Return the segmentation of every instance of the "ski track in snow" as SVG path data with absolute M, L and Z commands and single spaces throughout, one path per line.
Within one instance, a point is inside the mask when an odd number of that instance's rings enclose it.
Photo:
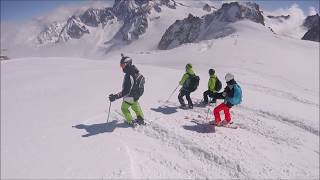
M 227 159 L 223 156 L 218 156 L 220 155 L 215 154 L 213 150 L 201 148 L 202 147 L 198 144 L 189 140 L 189 139 L 182 136 L 178 135 L 174 132 L 170 131 L 166 129 L 160 125 L 155 123 L 153 123 L 148 126 L 137 130 L 148 136 L 156 139 L 161 141 L 169 146 L 173 147 L 186 159 L 199 159 L 203 163 L 209 165 L 213 169 L 217 169 L 216 165 L 224 168 L 229 173 L 230 177 L 240 178 L 240 177 L 244 178 L 248 177 L 244 171 L 240 171 L 241 168 L 237 162 L 233 162 Z M 195 177 L 210 178 L 201 173 L 199 174 L 193 174 L 198 172 L 191 172 L 191 177 Z M 173 162 L 167 163 L 165 164 L 174 169 L 178 169 L 172 164 L 176 164 Z M 189 169 L 184 169 L 185 173 L 190 173 Z M 179 171 L 183 170 L 181 168 L 177 168 L 181 170 Z M 211 164 L 214 163 L 215 167 Z
M 176 133 L 176 130 L 183 127 L 177 126 L 171 130 L 159 123 L 167 118 L 163 117 L 161 111 L 167 108 L 178 107 L 180 103 L 160 100 L 158 103 L 158 108 L 153 108 L 153 118 L 147 121 L 149 125 L 138 127 L 133 129 L 128 126 L 122 126 L 131 128 L 135 132 L 141 133 L 162 143 L 169 147 L 174 148 L 177 153 L 184 159 L 191 162 L 198 161 L 205 165 L 206 169 L 201 169 L 193 170 L 163 156 L 155 155 L 152 151 L 142 150 L 123 143 L 130 162 L 130 178 L 139 178 L 148 177 L 148 173 L 143 164 L 139 164 L 139 156 L 147 156 L 149 160 L 163 168 L 173 169 L 175 173 L 187 175 L 188 178 L 211 178 L 210 173 L 213 169 L 217 169 L 228 174 L 230 178 L 250 178 L 250 170 L 243 167 L 239 160 L 226 157 L 218 152 L 214 147 L 206 147 L 194 141 L 191 136 Z M 278 130 L 276 126 L 271 126 L 265 123 L 267 119 L 272 119 L 285 124 L 299 128 L 315 135 L 319 137 L 319 130 L 315 129 L 310 126 L 303 124 L 301 120 L 296 120 L 280 115 L 258 109 L 251 108 L 240 104 L 231 114 L 236 114 L 236 119 L 241 120 L 245 119 L 247 123 L 241 122 L 236 122 L 240 129 L 260 136 L 278 144 L 283 144 L 291 147 L 297 149 L 302 143 L 300 139 L 295 137 L 291 137 Z M 189 116 L 191 118 L 203 118 L 208 111 L 208 108 L 199 106 L 200 99 L 194 98 L 194 109 L 187 110 L 177 109 L 177 113 L 184 114 L 177 120 L 175 116 L 170 119 L 184 123 L 188 123 L 189 119 L 187 120 L 181 117 Z M 122 113 L 118 110 L 114 110 L 110 116 L 110 120 L 116 121 L 118 125 L 120 121 L 124 125 Z M 101 113 L 82 121 L 88 124 L 107 117 L 105 113 Z M 231 134 L 229 135 L 233 143 L 242 143 L 238 139 Z M 212 112 L 213 106 L 210 106 L 209 118 L 212 118 Z M 207 132 L 203 137 L 208 138 L 213 133 Z M 249 144 L 253 153 L 256 151 L 254 145 Z M 128 138 L 126 134 L 120 133 L 121 137 Z M 267 166 L 263 167 L 267 170 L 272 168 Z M 314 106 L 315 104 L 309 103 L 305 103 Z M 289 98 L 295 100 L 298 98 Z M 293 96 L 289 95 L 284 98 Z M 161 177 L 160 173 L 157 177 Z M 137 165 L 133 162 L 138 162 Z M 278 93 L 282 93 L 280 90 Z M 197 135 L 199 133 L 193 133 Z M 116 125 L 113 129 L 117 127 Z
M 124 146 L 129 158 L 130 166 L 130 170 L 131 178 L 134 179 L 136 178 L 136 173 L 137 171 L 135 167 L 135 154 L 130 148 L 128 145 L 122 142 L 121 144 Z
M 209 172 L 213 169 L 221 168 L 228 173 L 230 177 L 237 178 L 247 178 L 249 177 L 246 172 L 246 170 L 239 165 L 239 162 L 228 159 L 222 155 L 216 154 L 214 149 L 206 148 L 195 142 L 187 138 L 167 129 L 159 124 L 155 122 L 148 122 L 149 124 L 145 126 L 139 126 L 132 129 L 135 131 L 143 134 L 149 137 L 160 141 L 170 147 L 173 147 L 185 160 L 192 159 L 190 160 L 196 159 L 202 163 L 211 168 L 204 169 L 206 171 L 200 170 L 195 171 L 191 169 L 185 168 L 173 161 L 165 158 L 154 160 L 159 157 L 150 157 L 150 159 L 160 164 L 165 167 L 174 169 L 177 173 L 181 172 L 181 174 L 188 174 L 188 177 L 199 178 L 210 178 L 210 176 L 207 176 L 207 172 Z M 117 112 L 113 118 L 120 119 L 124 118 Z M 134 154 L 128 146 L 127 147 L 128 154 Z M 134 177 L 143 177 L 143 175 L 138 175 Z M 152 156 L 152 153 L 145 152 L 151 156 Z M 131 168 L 134 172 L 134 167 L 131 166 Z
M 248 87 L 256 91 L 257 91 L 272 95 L 276 97 L 287 99 L 292 101 L 297 102 L 303 103 L 309 105 L 311 105 L 317 108 L 319 108 L 319 104 L 312 102 L 306 99 L 304 99 L 295 95 L 294 94 L 283 91 L 268 87 L 256 84 L 253 84 L 241 82 L 241 85 L 247 86 Z
M 252 108 L 241 105 L 239 105 L 239 107 L 240 109 L 254 113 L 256 115 L 264 118 L 273 119 L 284 123 L 295 126 L 313 134 L 317 136 L 319 136 L 319 130 L 312 127 L 303 123 L 305 121 L 301 120 L 296 120 L 292 118 L 287 117 L 277 114 L 272 113 L 267 111 Z

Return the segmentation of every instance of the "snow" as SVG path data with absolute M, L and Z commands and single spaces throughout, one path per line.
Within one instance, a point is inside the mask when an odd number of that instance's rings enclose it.
M 122 100 L 118 100 L 112 103 L 109 122 L 107 122 L 108 94 L 120 91 L 123 75 L 119 65 L 120 51 L 116 51 L 99 60 L 87 58 L 67 57 L 27 57 L 1 62 L 1 178 L 37 178 L 42 179 L 46 178 L 145 179 L 196 179 L 222 179 L 238 178 L 245 179 L 319 179 L 319 43 L 297 40 L 275 35 L 262 25 L 246 21 L 241 21 L 229 26 L 236 30 L 235 34 L 219 39 L 202 41 L 198 43 L 189 44 L 167 51 L 147 49 L 139 39 L 134 45 L 138 51 L 129 48 L 120 50 L 130 57 L 146 78 L 145 93 L 140 101 L 148 125 L 134 129 L 127 126 L 124 122 L 120 108 Z M 209 68 L 213 68 L 225 87 L 224 76 L 227 72 L 232 72 L 242 88 L 244 95 L 242 104 L 232 108 L 232 119 L 239 129 L 216 128 L 214 133 L 208 126 L 192 123 L 191 118 L 206 117 L 207 108 L 196 107 L 192 110 L 182 110 L 178 108 L 177 91 L 167 103 L 166 101 L 177 85 L 184 72 L 184 67 L 187 62 L 192 63 L 195 71 L 201 78 L 198 90 L 191 95 L 194 102 L 200 101 L 207 84 Z M 211 112 L 208 121 L 213 119 Z M 144 37 L 151 37 L 151 32 Z

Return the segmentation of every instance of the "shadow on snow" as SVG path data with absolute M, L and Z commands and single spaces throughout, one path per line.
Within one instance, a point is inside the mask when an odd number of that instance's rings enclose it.
M 211 125 L 207 124 L 197 123 L 194 124 L 196 125 L 184 125 L 183 128 L 187 130 L 194 131 L 198 133 L 214 133 L 215 131 L 215 127 Z
M 81 136 L 83 137 L 87 137 L 103 133 L 109 132 L 113 132 L 115 128 L 126 128 L 130 127 L 130 125 L 124 122 L 120 123 L 117 122 L 119 121 L 114 120 L 112 121 L 107 123 L 93 124 L 91 125 L 79 124 L 71 127 L 79 129 L 85 129 L 87 133 L 87 134 Z
M 178 107 L 163 106 L 159 106 L 158 108 L 149 108 L 152 110 L 156 112 L 159 112 L 167 115 L 172 114 L 177 112 Z

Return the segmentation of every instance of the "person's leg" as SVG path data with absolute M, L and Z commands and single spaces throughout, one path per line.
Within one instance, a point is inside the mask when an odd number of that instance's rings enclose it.
M 210 92 L 209 90 L 208 95 L 211 99 L 210 103 L 216 103 L 216 100 L 214 94 L 216 94 L 211 91 Z
M 183 90 L 180 90 L 180 92 L 178 96 L 179 101 L 181 105 L 181 106 L 185 106 L 185 103 L 183 97 L 185 95 Z
M 212 94 L 213 98 L 212 96 L 212 101 L 216 101 L 218 99 L 224 99 L 224 96 L 223 98 L 222 93 L 214 93 Z
M 141 109 L 141 107 L 138 101 L 137 101 L 133 103 L 131 107 L 132 107 L 132 109 L 136 114 L 137 118 L 140 119 L 138 118 L 143 119 L 144 118 L 143 113 Z
M 224 108 L 225 119 L 229 124 L 231 120 L 231 118 L 230 109 L 226 104 Z
M 215 123 L 217 124 L 221 122 L 220 111 L 222 111 L 225 105 L 226 104 L 222 103 L 221 104 L 214 108 L 213 112 L 215 119 Z
M 203 95 L 204 103 L 207 104 L 208 102 L 208 96 L 210 92 L 209 90 L 208 90 L 204 92 Z
M 132 106 L 128 103 L 124 101 L 122 103 L 121 109 L 124 116 L 127 122 L 131 124 L 132 122 L 132 118 L 131 114 L 129 110 L 129 107 Z
M 193 108 L 193 103 L 190 97 L 190 92 L 186 92 L 185 95 L 188 102 L 188 106 L 191 108 Z

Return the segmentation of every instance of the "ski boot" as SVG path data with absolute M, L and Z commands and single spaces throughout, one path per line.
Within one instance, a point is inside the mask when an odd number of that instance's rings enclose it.
M 133 121 L 128 122 L 130 121 L 125 121 L 128 125 L 134 128 L 138 125 L 137 122 Z
M 136 120 L 135 121 L 137 124 L 142 125 L 146 125 L 145 121 L 144 123 L 144 118 L 143 118 L 139 116 L 138 116 Z
M 181 104 L 179 107 L 181 109 L 185 109 L 183 110 L 187 109 L 186 105 L 185 104 Z

